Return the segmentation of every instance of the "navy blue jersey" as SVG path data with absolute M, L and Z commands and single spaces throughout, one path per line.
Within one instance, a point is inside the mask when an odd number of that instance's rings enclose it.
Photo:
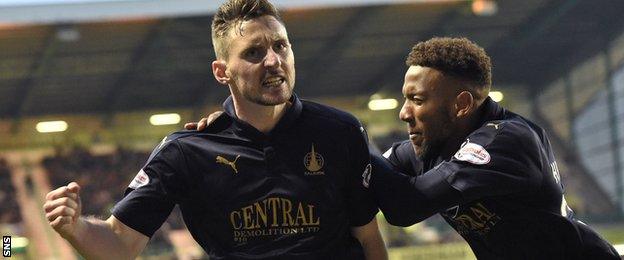
M 467 138 L 452 158 L 437 158 L 427 161 L 419 161 L 409 141 L 396 144 L 383 155 L 392 164 L 393 170 L 387 166 L 383 158 L 375 158 L 371 180 L 380 208 L 390 223 L 405 226 L 421 221 L 436 213 L 440 213 L 449 224 L 466 240 L 479 259 L 619 259 L 614 248 L 583 223 L 574 219 L 572 212 L 566 203 L 558 168 L 548 139 L 543 129 L 526 119 L 504 109 L 488 98 L 480 109 L 482 123 Z
M 126 191 L 125 196 L 113 209 L 113 215 L 125 224 L 150 237 L 168 216 L 175 204 L 179 204 L 185 223 L 195 239 L 213 259 L 244 259 L 283 258 L 316 259 L 323 258 L 358 259 L 363 257 L 362 247 L 350 232 L 350 228 L 367 224 L 373 219 L 377 211 L 372 195 L 362 185 L 361 174 L 370 167 L 366 135 L 356 118 L 346 113 L 320 104 L 300 100 L 293 95 L 292 105 L 270 134 L 264 134 L 237 118 L 230 97 L 224 104 L 224 113 L 203 132 L 190 131 L 175 133 L 167 137 L 154 151 L 145 165 Z

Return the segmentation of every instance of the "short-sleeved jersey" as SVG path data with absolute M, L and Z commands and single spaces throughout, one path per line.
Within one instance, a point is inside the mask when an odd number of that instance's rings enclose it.
M 362 247 L 350 232 L 350 228 L 367 224 L 375 217 L 377 209 L 371 194 L 363 186 L 360 175 L 371 166 L 366 134 L 360 124 L 353 116 L 333 108 L 306 101 L 301 101 L 293 94 L 290 108 L 269 134 L 264 134 L 236 117 L 231 96 L 224 104 L 224 112 L 203 132 L 192 131 L 180 132 L 167 136 L 154 151 L 145 165 L 126 190 L 125 197 L 113 208 L 113 215 L 125 224 L 150 237 L 161 225 L 170 213 L 175 204 L 179 205 L 186 225 L 195 239 L 213 259 L 264 259 L 268 258 L 303 259 L 358 259 L 363 257 Z
M 574 219 L 572 212 L 565 202 L 559 171 L 549 141 L 543 129 L 526 119 L 504 109 L 488 98 L 480 110 L 482 118 L 480 126 L 472 132 L 454 155 L 450 158 L 438 158 L 428 161 L 419 161 L 409 141 L 396 144 L 383 156 L 399 171 L 412 176 L 401 175 L 387 170 L 381 161 L 375 160 L 373 169 L 372 184 L 381 209 L 389 220 L 405 226 L 438 213 L 468 242 L 478 259 L 619 259 L 613 247 L 583 223 Z

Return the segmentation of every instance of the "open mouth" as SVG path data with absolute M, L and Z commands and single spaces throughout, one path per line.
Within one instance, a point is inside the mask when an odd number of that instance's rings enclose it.
M 282 77 L 269 77 L 262 82 L 262 86 L 267 88 L 271 88 L 280 86 L 281 84 L 285 82 L 285 79 Z
M 410 139 L 418 137 L 423 135 L 422 134 L 421 132 L 414 131 L 410 131 L 408 132 Z
M 410 131 L 409 134 L 409 138 L 412 143 L 416 144 L 420 144 L 424 138 L 421 132 L 414 132 Z

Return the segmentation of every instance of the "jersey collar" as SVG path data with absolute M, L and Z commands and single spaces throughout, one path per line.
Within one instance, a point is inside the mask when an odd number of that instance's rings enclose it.
M 501 120 L 505 118 L 508 111 L 494 101 L 489 97 L 487 97 L 482 104 L 478 109 L 479 119 L 478 125 L 471 131 L 475 131 L 488 121 Z M 433 156 L 430 158 L 420 158 L 423 162 L 424 168 L 423 166 L 424 171 L 427 171 L 438 165 L 444 161 L 449 159 L 442 156 L 438 154 Z
M 231 96 L 228 97 L 223 104 L 224 112 L 234 123 L 233 131 L 238 134 L 249 137 L 262 139 L 282 133 L 292 126 L 300 115 L 302 110 L 302 104 L 297 95 L 294 92 L 292 96 L 289 100 L 292 104 L 278 122 L 273 130 L 268 135 L 261 132 L 246 122 L 238 118 L 235 111 L 233 100 Z
M 486 122 L 496 120 L 501 120 L 505 118 L 506 111 L 504 108 L 494 101 L 489 97 L 487 97 L 485 101 L 483 103 L 481 107 L 481 120 L 479 127 Z

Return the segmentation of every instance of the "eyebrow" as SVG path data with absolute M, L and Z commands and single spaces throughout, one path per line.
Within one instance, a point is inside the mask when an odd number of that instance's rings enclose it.
M 275 33 L 270 36 L 270 37 L 273 41 L 286 40 L 288 39 L 287 36 L 284 36 L 278 33 Z
M 425 92 L 421 90 L 416 89 L 412 89 L 404 93 L 403 94 L 404 97 L 409 96 L 426 96 L 426 92 Z
M 273 33 L 267 37 L 264 37 L 264 35 L 255 37 L 256 38 L 251 39 L 251 43 L 256 44 L 257 44 L 264 41 L 265 39 L 269 39 L 273 41 L 285 40 L 289 39 L 288 38 L 278 33 Z

